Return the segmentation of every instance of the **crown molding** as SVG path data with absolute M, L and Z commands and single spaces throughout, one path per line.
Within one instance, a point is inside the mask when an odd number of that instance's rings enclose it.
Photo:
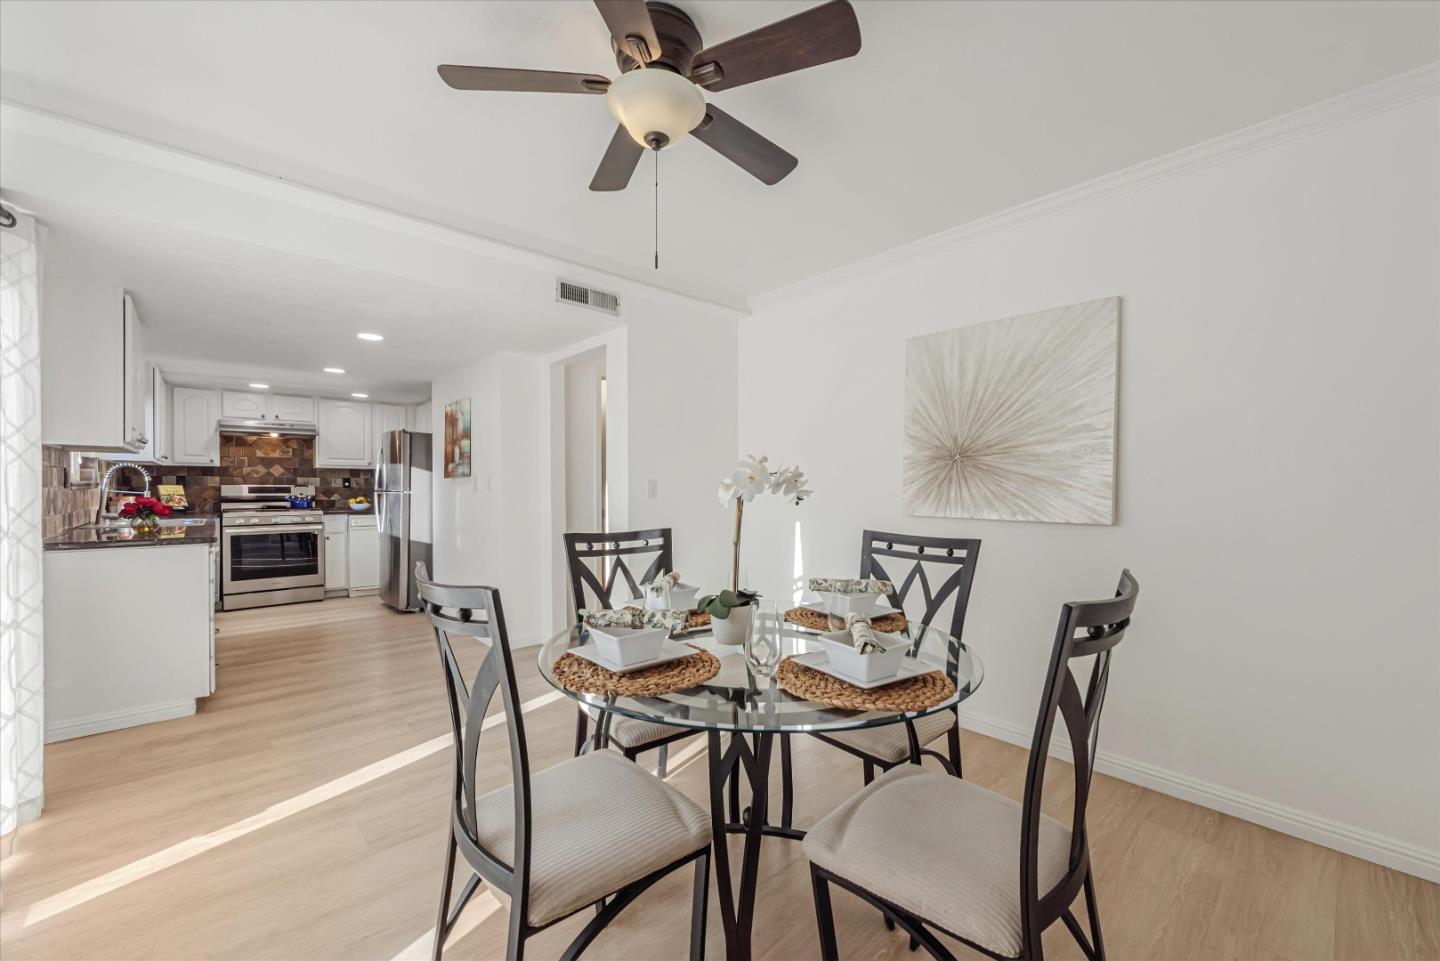
M 752 311 L 829 286 L 841 280 L 926 258 L 988 236 L 1034 223 L 1093 203 L 1162 182 L 1437 95 L 1440 91 L 1440 61 L 1409 71 L 1314 104 L 1081 183 L 920 239 L 749 298 Z
M 277 202 L 318 215 L 336 218 L 419 240 L 438 243 L 504 263 L 552 273 L 569 280 L 677 306 L 702 309 L 735 318 L 747 315 L 746 309 L 629 278 L 606 270 L 331 192 L 54 113 L 0 97 L 0 129 L 22 133 L 55 144 Z

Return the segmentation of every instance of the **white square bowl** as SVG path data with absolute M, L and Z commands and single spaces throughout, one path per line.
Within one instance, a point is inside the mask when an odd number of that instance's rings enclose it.
M 848 631 L 822 633 L 819 638 L 826 653 L 831 667 L 837 672 L 862 682 L 870 682 L 892 677 L 899 673 L 901 662 L 912 642 L 898 635 L 874 632 L 883 650 L 866 654 L 859 653 L 853 645 L 853 638 Z
M 816 592 L 821 597 L 824 610 L 843 616 L 852 613 L 858 613 L 871 618 L 882 612 L 881 607 L 882 595 L 878 593 L 860 593 Z
M 658 628 L 588 627 L 587 629 L 600 657 L 617 668 L 656 659 L 661 655 L 667 632 Z
M 658 597 L 647 590 L 645 594 L 645 609 L 658 610 L 672 609 L 677 610 L 692 610 L 700 588 L 682 583 L 677 583 L 669 588 L 667 593 L 662 593 Z

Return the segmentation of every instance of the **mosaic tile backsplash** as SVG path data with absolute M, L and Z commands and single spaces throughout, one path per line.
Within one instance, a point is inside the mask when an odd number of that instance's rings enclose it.
M 218 512 L 221 484 L 274 484 L 315 486 L 317 506 L 327 509 L 345 509 L 348 499 L 362 494 L 373 499 L 373 474 L 369 469 L 351 468 L 347 469 L 315 468 L 314 437 L 291 437 L 247 436 L 223 434 L 220 440 L 220 466 L 145 465 L 152 475 L 151 484 L 179 484 L 184 486 L 192 514 Z M 65 484 L 66 452 L 58 447 L 44 447 L 44 537 L 50 537 L 94 520 L 99 502 L 98 488 L 67 488 Z M 99 468 L 102 472 L 108 465 L 102 461 Z
M 157 474 L 152 483 L 183 484 L 192 513 L 211 513 L 219 510 L 220 486 L 234 484 L 278 484 L 315 486 L 317 506 L 329 509 L 343 509 L 350 497 L 373 494 L 373 471 L 359 468 L 336 469 L 315 467 L 315 437 L 289 437 L 249 436 L 222 434 L 220 440 L 220 463 L 218 467 L 180 467 L 168 465 L 152 468 Z

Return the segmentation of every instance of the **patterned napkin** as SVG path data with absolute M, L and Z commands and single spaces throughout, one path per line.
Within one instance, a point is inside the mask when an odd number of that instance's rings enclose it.
M 648 595 L 658 599 L 668 597 L 668 591 L 680 582 L 680 575 L 673 571 L 663 575 L 648 583 L 640 586 Z
M 580 610 L 580 618 L 589 627 L 663 628 L 671 635 L 687 627 L 689 612 L 682 610 L 652 610 L 633 607 L 624 607 L 616 610 Z
M 852 639 L 852 644 L 858 654 L 878 653 L 885 650 L 875 635 L 869 618 L 862 614 L 856 613 L 851 613 L 846 616 L 845 622 Z
M 873 578 L 837 578 L 813 577 L 808 580 L 808 590 L 819 593 L 862 594 L 894 594 L 894 586 L 890 581 Z

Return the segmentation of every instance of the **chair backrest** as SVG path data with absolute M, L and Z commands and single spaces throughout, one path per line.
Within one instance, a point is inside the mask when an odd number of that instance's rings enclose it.
M 921 622 L 927 628 L 942 618 L 945 604 L 953 600 L 949 621 L 934 625 L 957 639 L 961 639 L 981 541 L 977 539 L 930 537 L 865 530 L 862 535 L 860 578 L 873 577 L 891 581 L 896 587 L 890 603 L 903 610 L 912 589 L 918 585 L 920 598 L 923 602 Z M 943 574 L 938 587 L 932 587 L 926 564 L 955 568 Z M 892 569 L 905 575 L 898 578 L 891 573 Z M 908 572 L 904 565 L 910 561 Z
M 521 901 L 513 908 L 523 912 L 527 909 L 531 838 L 530 776 L 524 724 L 499 591 L 490 587 L 440 585 L 430 580 L 424 563 L 416 563 L 416 575 L 421 601 L 432 625 L 445 676 L 454 741 L 454 770 L 452 824 L 458 846 L 482 877 Z M 501 696 L 510 750 L 514 808 L 514 863 L 509 863 L 480 844 L 476 816 L 478 785 L 477 758 L 486 711 L 497 689 Z M 455 651 L 455 639 L 489 640 L 488 648 L 473 678 L 467 683 Z
M 1040 932 L 1068 908 L 1083 884 L 1090 865 L 1084 818 L 1091 786 L 1101 712 L 1107 688 L 1112 653 L 1129 626 L 1138 595 L 1138 583 L 1128 569 L 1122 572 L 1114 598 L 1104 600 L 1066 603 L 1062 607 L 1030 751 L 1022 805 L 1021 882 L 1022 931 L 1026 940 L 1023 956 L 1031 956 L 1030 947 L 1039 943 Z M 1039 836 L 1044 775 L 1057 715 L 1062 718 L 1072 748 L 1074 771 L 1074 800 L 1067 871 L 1063 879 L 1048 892 L 1038 891 Z M 1070 667 L 1073 659 L 1094 657 L 1084 699 Z
M 615 602 L 641 596 L 641 585 L 673 570 L 672 533 L 670 527 L 638 531 L 593 533 L 565 533 L 564 540 L 575 610 L 613 609 Z M 614 593 L 620 583 L 629 591 L 629 597 L 615 598 Z M 598 573 L 591 565 L 598 559 Z

